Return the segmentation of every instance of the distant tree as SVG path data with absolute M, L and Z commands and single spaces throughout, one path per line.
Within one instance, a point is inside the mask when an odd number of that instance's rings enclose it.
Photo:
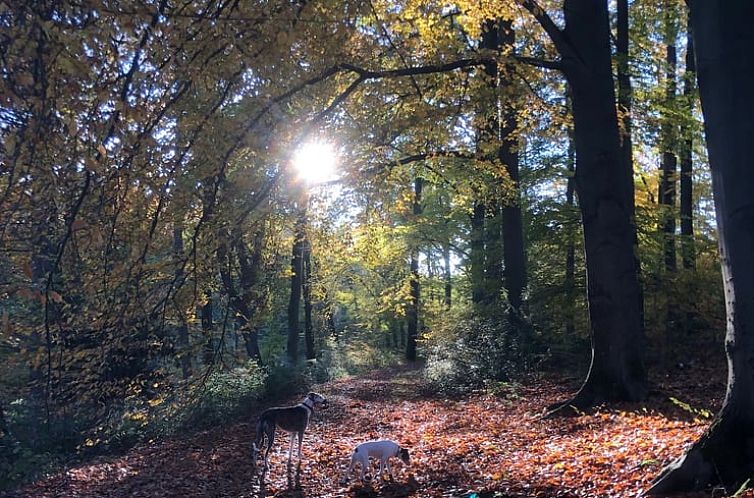
M 662 224 L 664 255 L 664 266 L 666 271 L 673 273 L 676 269 L 676 256 L 675 237 L 676 227 L 677 159 L 676 152 L 678 136 L 677 129 L 677 120 L 674 115 L 673 111 L 676 105 L 677 81 L 677 52 L 676 41 L 678 33 L 678 25 L 676 4 L 674 0 L 664 1 L 663 10 L 663 39 L 666 51 L 665 66 L 665 95 L 661 123 L 661 145 L 662 156 L 658 200 L 663 209 L 662 216 Z M 673 315 L 669 312 L 668 317 Z
M 682 262 L 685 269 L 694 269 L 696 256 L 695 252 L 693 222 L 693 165 L 692 161 L 693 141 L 693 132 L 691 127 L 694 117 L 694 104 L 696 97 L 696 71 L 691 19 L 689 14 L 687 26 L 684 84 L 683 92 L 685 109 L 680 131 L 681 141 L 680 164 L 680 205 L 681 243 Z
M 691 5 L 692 23 L 698 80 L 712 177 L 727 314 L 727 330 L 725 344 L 729 372 L 726 396 L 722 407 L 709 428 L 681 457 L 666 468 L 649 490 L 650 495 L 663 495 L 674 492 L 700 489 L 710 485 L 723 484 L 731 492 L 754 474 L 754 264 L 751 259 L 754 251 L 754 164 L 751 153 L 751 140 L 754 135 L 754 96 L 750 87 L 754 77 L 754 33 L 750 23 L 754 16 L 754 3 L 747 0 L 697 1 Z
M 406 314 L 407 318 L 407 322 L 406 357 L 408 361 L 416 361 L 417 357 L 417 343 L 419 320 L 420 292 L 419 269 L 419 247 L 412 247 L 410 258 L 410 296 Z M 417 176 L 414 181 L 414 195 L 412 212 L 416 219 L 422 214 L 422 194 L 424 181 L 422 177 Z

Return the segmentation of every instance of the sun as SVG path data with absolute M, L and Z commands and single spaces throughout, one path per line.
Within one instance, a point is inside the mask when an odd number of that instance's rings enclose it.
M 310 184 L 314 184 L 326 182 L 336 178 L 337 155 L 333 144 L 326 142 L 310 142 L 301 146 L 295 154 L 293 160 L 293 164 L 298 173 L 299 177 Z

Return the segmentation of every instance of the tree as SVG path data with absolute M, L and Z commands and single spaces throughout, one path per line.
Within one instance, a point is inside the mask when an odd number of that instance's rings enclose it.
M 562 69 L 570 86 L 572 97 L 576 161 L 575 184 L 583 226 L 587 275 L 587 289 L 592 340 L 592 360 L 587 378 L 576 396 L 559 407 L 586 407 L 600 401 L 640 400 L 646 392 L 646 375 L 642 359 L 643 332 L 642 315 L 642 299 L 634 250 L 635 239 L 633 173 L 621 158 L 620 137 L 615 106 L 615 93 L 611 65 L 610 35 L 607 2 L 599 0 L 565 0 L 563 9 L 566 26 L 562 31 L 535 1 L 522 0 L 522 4 L 537 20 L 552 40 L 561 57 L 559 62 L 539 61 L 545 67 Z
M 754 96 L 749 89 L 754 77 L 754 34 L 749 23 L 754 16 L 754 3 L 746 0 L 695 1 L 691 6 L 692 23 L 698 80 L 713 186 L 724 289 L 726 298 L 727 326 L 725 345 L 729 373 L 725 400 L 709 429 L 678 459 L 667 467 L 649 490 L 649 494 L 662 495 L 678 491 L 693 490 L 720 483 L 731 491 L 754 474 L 754 267 L 751 256 L 754 252 L 754 168 L 750 148 L 751 138 L 754 134 Z
M 661 126 L 661 143 L 662 157 L 661 176 L 658 195 L 659 204 L 664 207 L 662 214 L 662 222 L 664 254 L 664 264 L 666 272 L 674 272 L 676 268 L 675 232 L 676 228 L 676 205 L 677 157 L 675 151 L 677 143 L 677 125 L 672 113 L 675 108 L 677 88 L 676 77 L 677 65 L 676 42 L 678 31 L 677 11 L 674 0 L 666 1 L 663 7 L 663 36 L 666 50 L 665 99 L 663 103 L 664 109 Z M 669 322 L 672 315 L 669 311 L 668 316 Z
M 409 361 L 416 361 L 417 357 L 416 343 L 418 335 L 420 296 L 419 267 L 419 248 L 415 246 L 411 248 L 410 263 L 410 298 L 407 307 L 407 324 L 408 332 L 406 344 L 406 359 Z M 423 210 L 422 205 L 422 193 L 424 180 L 421 176 L 417 176 L 414 181 L 413 215 L 415 219 L 421 215 Z
M 306 211 L 304 207 L 299 207 L 299 212 L 296 224 L 292 249 L 289 305 L 288 310 L 287 354 L 290 360 L 294 362 L 298 360 L 298 352 L 300 329 L 299 331 L 300 315 L 300 307 L 304 277 L 304 257 L 305 249 L 308 244 L 306 233 Z
M 684 84 L 684 118 L 682 122 L 680 133 L 681 138 L 680 169 L 680 205 L 681 245 L 682 261 L 684 269 L 694 269 L 696 257 L 694 243 L 693 214 L 693 164 L 692 160 L 693 142 L 692 124 L 695 104 L 696 92 L 695 86 L 696 76 L 694 45 L 690 15 L 687 26 Z
M 503 243 L 504 283 L 510 308 L 509 320 L 520 333 L 523 329 L 520 318 L 523 301 L 523 294 L 527 284 L 526 258 L 524 240 L 520 186 L 519 159 L 518 155 L 519 141 L 517 110 L 513 104 L 514 99 L 510 98 L 514 92 L 513 74 L 514 70 L 513 64 L 507 64 L 500 77 L 500 85 L 508 100 L 503 102 L 502 117 L 498 155 L 513 185 L 513 197 L 502 206 L 502 231 Z M 515 45 L 515 34 L 512 20 L 500 21 L 498 49 L 505 54 L 511 53 Z

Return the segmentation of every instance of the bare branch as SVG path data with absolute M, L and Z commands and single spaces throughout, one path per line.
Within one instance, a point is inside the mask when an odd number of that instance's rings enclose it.
M 563 70 L 563 66 L 561 61 L 554 61 L 530 57 L 528 56 L 514 55 L 515 60 L 521 63 L 536 67 L 547 69 L 559 70 Z

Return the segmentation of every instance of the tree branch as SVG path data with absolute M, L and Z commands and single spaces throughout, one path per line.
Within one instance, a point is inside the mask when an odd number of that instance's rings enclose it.
M 547 69 L 559 70 L 563 71 L 563 66 L 561 61 L 554 61 L 542 59 L 526 56 L 517 55 L 513 55 L 516 61 L 525 64 L 536 67 Z
M 553 20 L 539 4 L 536 0 L 517 0 L 519 4 L 531 14 L 549 36 L 558 51 L 563 58 L 574 55 L 573 49 L 561 29 L 557 27 Z

